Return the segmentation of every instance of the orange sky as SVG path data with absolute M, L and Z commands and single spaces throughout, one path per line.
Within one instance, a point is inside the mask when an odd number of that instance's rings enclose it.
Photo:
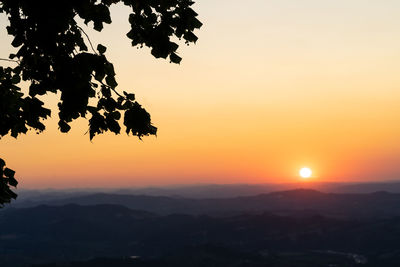
M 97 137 L 90 143 L 85 120 L 77 121 L 68 135 L 57 132 L 56 109 L 45 133 L 37 135 L 33 132 L 16 140 L 10 137 L 0 139 L 0 154 L 17 173 L 21 188 L 131 186 L 202 183 L 257 183 L 298 181 L 298 169 L 306 165 L 313 169 L 315 181 L 359 181 L 394 180 L 400 178 L 400 45 L 399 20 L 400 2 L 396 0 L 377 1 L 255 0 L 245 6 L 243 1 L 231 0 L 199 0 L 195 7 L 204 25 L 198 33 L 198 45 L 187 47 L 183 44 L 180 53 L 184 58 L 180 67 L 164 61 L 153 59 L 148 50 L 131 48 L 125 34 L 128 30 L 127 16 L 129 11 L 119 7 L 113 9 L 113 23 L 100 34 L 90 32 L 92 42 L 106 44 L 109 59 L 115 64 L 120 90 L 132 91 L 151 114 L 155 125 L 159 128 L 158 137 L 148 137 L 139 142 L 138 138 L 108 134 Z M 4 27 L 6 19 L 0 18 L 0 55 L 5 58 L 10 51 Z M 56 96 L 48 96 L 49 106 L 56 107 Z

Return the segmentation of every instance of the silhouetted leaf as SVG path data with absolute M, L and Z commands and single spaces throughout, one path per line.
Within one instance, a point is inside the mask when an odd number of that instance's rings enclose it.
M 105 53 L 107 48 L 104 46 L 100 44 L 98 44 L 97 49 L 100 54 L 104 54 Z
M 135 99 L 135 95 L 131 93 L 128 93 L 124 91 L 123 94 L 124 92 L 125 97 L 129 100 L 134 101 Z
M 9 203 L 11 199 L 15 199 L 17 196 L 10 188 L 10 186 L 15 187 L 16 187 L 18 183 L 14 177 L 15 175 L 15 171 L 5 167 L 6 163 L 3 159 L 0 159 L 0 206 L 4 205 L 5 203 Z
M 170 59 L 172 63 L 174 63 L 179 64 L 181 61 L 183 59 L 174 53 L 173 52 L 170 56 Z
M 69 125 L 64 121 L 60 120 L 58 124 L 59 126 L 60 131 L 64 133 L 65 133 L 69 132 L 71 128 L 70 125 Z
M 7 179 L 9 179 L 9 184 L 14 187 L 16 187 L 18 185 L 18 181 L 13 177 Z
M 114 88 L 118 85 L 114 77 L 112 76 L 107 76 L 105 80 L 106 80 L 107 85 L 111 86 L 110 87 Z
M 8 178 L 13 178 L 15 174 L 15 171 L 12 170 L 8 168 L 5 168 L 3 172 L 4 176 Z

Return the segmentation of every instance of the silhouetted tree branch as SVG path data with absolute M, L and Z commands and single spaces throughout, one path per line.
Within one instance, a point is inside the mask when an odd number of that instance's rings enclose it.
M 135 99 L 134 93 L 118 93 L 113 64 L 105 57 L 106 47 L 100 44 L 95 49 L 89 37 L 77 23 L 76 18 L 81 18 L 87 26 L 91 22 L 95 31 L 102 31 L 104 24 L 112 23 L 109 9 L 111 5 L 121 3 L 130 8 L 129 22 L 132 29 L 125 35 L 131 40 L 132 46 L 149 47 L 153 56 L 157 58 L 169 58 L 170 62 L 179 64 L 181 60 L 177 53 L 179 45 L 172 40 L 173 38 L 182 39 L 188 44 L 197 42 L 197 38 L 193 31 L 203 26 L 197 18 L 197 13 L 190 7 L 195 3 L 190 0 L 67 0 L 0 0 L 0 12 L 7 15 L 9 22 L 6 32 L 13 37 L 11 45 L 19 50 L 14 54 L 10 54 L 7 60 L 19 63 L 16 67 L 0 67 L 0 137 L 10 134 L 15 138 L 31 129 L 41 132 L 45 130 L 44 120 L 50 117 L 51 112 L 38 97 L 50 93 L 60 92 L 60 100 L 58 104 L 59 128 L 61 132 L 68 132 L 72 121 L 80 117 L 88 118 L 90 140 L 96 135 L 108 131 L 119 134 L 121 130 L 120 122 L 123 114 L 122 122 L 126 132 L 140 137 L 156 134 L 157 128 L 152 125 L 150 115 Z M 0 205 L 17 196 L 9 189 L 17 185 L 13 171 L 5 167 L 5 162 L 1 159 L 0 163 L 1 172 Z M 29 93 L 25 96 L 20 87 L 22 80 L 29 83 Z M 93 51 L 89 51 L 82 33 L 86 38 Z M 89 99 L 95 99 L 95 105 L 89 105 Z
M 0 61 L 4 61 L 16 63 L 20 63 L 16 60 L 7 59 L 3 58 L 0 58 Z

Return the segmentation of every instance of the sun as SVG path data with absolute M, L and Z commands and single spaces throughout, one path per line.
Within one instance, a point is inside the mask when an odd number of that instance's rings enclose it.
M 312 170 L 310 168 L 306 167 L 305 167 L 301 169 L 300 168 L 299 175 L 303 178 L 310 178 L 312 174 Z

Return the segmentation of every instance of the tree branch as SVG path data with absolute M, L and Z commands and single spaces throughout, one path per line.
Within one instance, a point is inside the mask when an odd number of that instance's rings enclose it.
M 0 58 L 0 61 L 4 61 L 11 62 L 15 63 L 20 64 L 19 61 L 15 60 L 8 59 L 2 58 Z
M 102 85 L 107 87 L 111 89 L 116 95 L 120 97 L 125 97 L 119 93 L 118 92 L 115 88 L 113 88 L 110 86 L 106 84 L 105 84 L 101 81 L 95 80 L 98 82 Z M 90 75 L 94 78 L 96 77 L 92 74 Z
M 98 55 L 98 54 L 94 48 L 92 43 L 88 35 L 80 26 L 76 25 L 76 26 L 86 37 L 87 38 L 91 48 L 92 49 L 94 53 Z

